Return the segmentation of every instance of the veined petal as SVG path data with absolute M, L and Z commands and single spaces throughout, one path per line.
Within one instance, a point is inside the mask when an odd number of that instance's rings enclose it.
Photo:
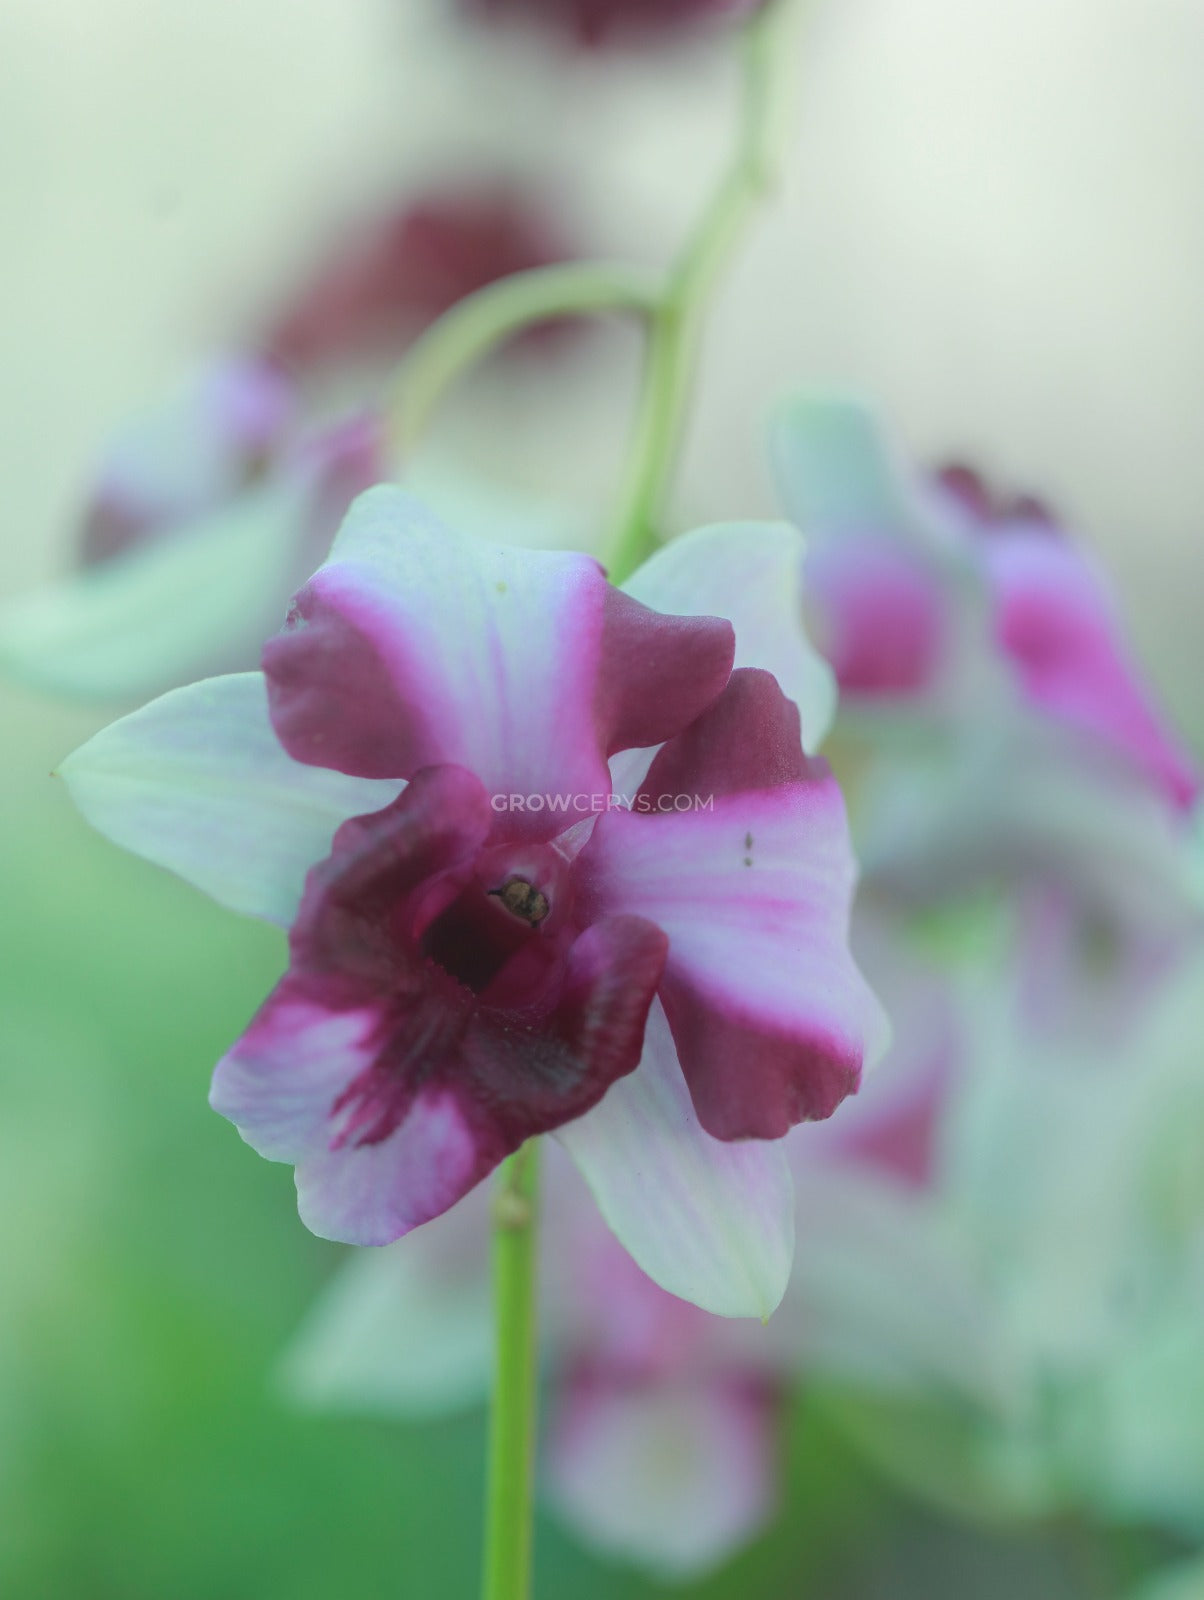
M 625 582 L 624 591 L 656 610 L 695 616 L 722 616 L 731 619 L 736 635 L 735 666 L 766 668 L 799 707 L 805 749 L 812 753 L 823 742 L 835 710 L 836 688 L 832 670 L 812 646 L 805 631 L 803 605 L 805 541 L 797 529 L 786 523 L 721 524 L 693 531 L 663 546 Z
M 665 1381 L 642 1385 L 591 1375 L 565 1386 L 554 1414 L 547 1470 L 549 1497 L 561 1516 L 590 1544 L 612 1556 L 626 1557 L 653 1571 L 680 1580 L 706 1572 L 753 1537 L 770 1517 L 775 1503 L 775 1398 L 765 1387 L 730 1376 L 687 1385 Z
M 778 1138 L 799 1121 L 827 1116 L 857 1085 L 863 1065 L 882 1053 L 886 1021 L 848 951 L 848 927 L 855 872 L 841 792 L 825 766 L 805 759 L 798 741 L 798 713 L 766 672 L 739 670 L 718 702 L 657 756 L 633 811 L 602 815 L 579 859 L 580 881 L 601 912 L 629 912 L 655 921 L 669 935 L 670 951 L 661 993 L 701 1124 L 718 1138 Z M 675 810 L 684 795 L 693 809 Z
M 60 771 L 79 809 L 92 825 L 121 846 L 175 872 L 229 908 L 287 926 L 296 911 L 307 871 L 328 853 L 335 831 L 348 817 L 377 810 L 394 800 L 403 786 L 396 781 L 358 779 L 296 763 L 282 750 L 269 722 L 263 675 L 248 673 L 204 681 L 170 693 L 105 728 L 61 763 Z
M 649 1013 L 641 1062 L 635 1073 L 618 1081 L 586 1116 L 561 1128 L 557 1135 L 581 1170 L 608 1224 L 641 1268 L 663 1288 L 718 1315 L 768 1317 L 782 1298 L 790 1272 L 794 1236 L 793 1191 L 786 1156 L 779 1144 L 763 1142 L 726 1143 L 712 1138 L 701 1126 L 684 1079 L 663 1008 L 656 1002 Z

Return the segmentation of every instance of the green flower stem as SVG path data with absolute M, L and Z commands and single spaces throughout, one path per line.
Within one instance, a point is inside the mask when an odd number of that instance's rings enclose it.
M 759 200 L 773 183 L 778 162 L 785 93 L 794 59 L 788 32 L 798 0 L 764 0 L 743 29 L 744 80 L 739 134 L 731 162 L 679 257 L 651 316 L 642 390 L 626 478 L 615 521 L 609 563 L 612 579 L 619 583 L 653 549 L 681 445 L 704 313 L 713 289 Z
M 390 406 L 390 434 L 398 448 L 409 454 L 447 390 L 502 342 L 536 322 L 575 315 L 620 312 L 650 315 L 658 301 L 658 283 L 648 274 L 629 267 L 595 263 L 566 263 L 520 272 L 498 280 L 457 303 L 425 332 L 412 348 L 398 373 Z
M 538 1181 L 538 1144 L 531 1139 L 501 1166 L 493 1212 L 493 1270 L 495 1309 L 495 1369 L 490 1432 L 482 1592 L 483 1600 L 528 1600 L 530 1590 L 537 1369 L 536 1350 L 536 1204 Z

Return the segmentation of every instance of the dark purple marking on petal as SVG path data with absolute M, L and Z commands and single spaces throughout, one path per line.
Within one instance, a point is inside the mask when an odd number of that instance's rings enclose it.
M 330 857 L 311 872 L 290 940 L 290 970 L 218 1070 L 213 1101 L 274 1158 L 298 1161 L 307 1220 L 320 1232 L 362 1243 L 381 1243 L 446 1208 L 524 1140 L 582 1115 L 640 1059 L 647 1014 L 663 970 L 668 942 L 660 928 L 636 916 L 614 916 L 576 936 L 567 912 L 552 921 L 565 897 L 567 866 L 552 850 L 529 845 L 481 850 L 493 817 L 482 785 L 462 768 L 423 768 L 393 805 L 340 827 Z M 549 915 L 536 923 L 513 912 L 492 891 L 493 878 L 508 859 L 544 885 Z M 424 1127 L 447 1144 L 447 1163 L 418 1161 Z M 384 1154 L 394 1140 L 409 1165 L 399 1175 Z
M 812 1038 L 775 1033 L 762 1018 L 742 1017 L 737 1009 L 718 1002 L 713 992 L 699 990 L 684 977 L 670 973 L 661 984 L 660 994 L 700 1123 L 714 1137 L 728 1140 L 744 1138 L 777 1139 L 801 1122 L 824 1120 L 860 1085 L 860 1058 L 848 1045 L 818 1034 Z
M 438 742 L 420 706 L 402 697 L 369 629 L 355 626 L 356 609 L 362 597 L 351 594 L 342 606 L 338 569 L 325 569 L 299 591 L 286 619 L 285 629 L 265 644 L 262 658 L 273 725 L 284 749 L 296 760 L 363 777 L 402 777 L 439 759 Z
M 719 618 L 674 616 L 658 613 L 615 588 L 607 588 L 597 706 L 599 726 L 606 741 L 608 756 L 626 749 L 658 745 L 681 730 L 721 693 L 731 672 L 736 640 L 730 622 Z
M 707 798 L 753 790 L 765 790 L 827 774 L 827 764 L 807 757 L 802 749 L 799 711 L 795 703 L 786 697 L 771 672 L 758 668 L 741 668 L 733 672 L 721 695 L 698 717 L 659 751 L 638 794 L 637 803 L 647 801 L 651 810 L 680 796 Z
M 924 691 L 935 678 L 949 633 L 949 598 L 927 559 L 892 537 L 851 534 L 844 538 L 817 544 L 807 557 L 807 595 L 814 618 L 817 644 L 832 668 L 843 694 L 861 696 L 909 695 Z

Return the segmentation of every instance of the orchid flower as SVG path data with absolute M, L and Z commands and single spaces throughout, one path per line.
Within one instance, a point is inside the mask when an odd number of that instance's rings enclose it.
M 861 1447 L 893 1476 L 959 1514 L 1047 1516 L 1068 1511 L 1149 1525 L 1194 1538 L 1204 1524 L 1204 1430 L 1194 1397 L 1204 1354 L 1200 1317 L 1204 1231 L 1199 1152 L 1204 1113 L 1198 1048 L 1202 944 L 1187 967 L 1142 1014 L 1134 1040 L 1113 1055 L 1036 1047 L 1000 974 L 962 990 L 958 1007 L 964 1058 L 938 1105 L 934 1135 L 938 1157 L 921 1189 L 886 1191 L 870 1169 L 820 1173 L 814 1161 L 798 1166 L 800 1215 L 816 1218 L 815 1237 L 800 1234 L 799 1262 L 784 1310 L 799 1296 L 809 1309 L 809 1368 L 815 1380 L 835 1383 L 837 1412 Z M 801 1144 L 828 1131 L 807 1128 L 792 1137 Z M 881 969 L 866 968 L 889 1002 Z M 856 1104 L 846 1120 L 856 1122 L 867 1108 Z M 870 1085 L 885 1083 L 890 1058 Z
M 210 365 L 187 382 L 168 402 L 132 422 L 110 445 L 81 523 L 77 570 L 0 608 L 0 665 L 40 687 L 77 697 L 128 702 L 205 674 L 251 667 L 290 595 L 322 556 L 353 497 L 381 476 L 382 450 L 376 427 L 366 416 L 319 429 L 301 425 L 297 395 L 281 374 L 265 362 L 236 359 Z
M 927 482 L 911 471 L 868 413 L 855 404 L 799 399 L 780 415 L 773 445 L 787 509 L 809 536 L 808 591 L 812 627 L 841 684 L 840 736 L 854 748 L 859 779 L 853 809 L 866 880 L 918 907 L 1006 882 L 1021 941 L 1031 957 L 1027 999 L 1035 1025 L 1068 1034 L 1087 1027 L 1103 1038 L 1132 1019 L 1138 1002 L 1172 970 L 1200 926 L 1204 905 L 1188 865 L 1198 773 L 1133 662 L 1106 586 L 1086 554 L 1053 526 L 1048 512 L 1034 500 L 997 508 L 979 482 L 962 469 Z
M 530 1136 L 555 1130 L 585 1175 L 606 1219 L 645 1271 L 674 1292 L 723 1315 L 768 1315 L 783 1294 L 791 1257 L 794 1207 L 782 1136 L 800 1120 L 830 1115 L 880 1048 L 884 1022 L 846 944 L 854 869 L 840 792 L 825 765 L 803 752 L 798 696 L 813 749 L 832 690 L 796 622 L 801 542 L 784 526 L 708 529 L 670 546 L 617 591 L 588 556 L 493 547 L 455 535 L 402 490 L 381 485 L 355 502 L 326 562 L 297 595 L 284 630 L 265 646 L 263 673 L 213 679 L 170 694 L 99 733 L 61 771 L 87 819 L 119 843 L 177 872 L 230 907 L 289 927 L 289 970 L 215 1072 L 212 1102 L 262 1154 L 296 1165 L 301 1216 L 314 1231 L 345 1242 L 382 1245 L 444 1212 Z M 736 630 L 712 611 L 738 578 Z

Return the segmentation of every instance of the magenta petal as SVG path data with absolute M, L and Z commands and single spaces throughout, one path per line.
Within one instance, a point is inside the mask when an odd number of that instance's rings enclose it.
M 988 543 L 984 552 L 994 589 L 998 639 L 1018 669 L 1026 693 L 1044 711 L 1073 722 L 1105 740 L 1150 774 L 1176 806 L 1189 807 L 1199 792 L 1199 776 L 1187 752 L 1159 714 L 1125 646 L 1109 595 L 1087 559 L 1071 545 L 1042 533 L 1015 530 Z
M 351 773 L 406 777 L 424 765 L 453 763 L 477 773 L 491 795 L 608 794 L 604 742 L 594 718 L 607 584 L 596 561 L 578 554 L 503 548 L 456 535 L 399 489 L 381 486 L 360 497 L 348 516 L 327 562 L 298 595 L 287 626 L 265 649 L 264 662 L 276 732 L 293 759 Z M 511 811 L 520 832 L 548 834 L 549 816 Z
M 644 915 L 665 929 L 671 944 L 661 994 L 700 1123 L 715 1138 L 778 1138 L 799 1120 L 825 1116 L 857 1085 L 863 1062 L 879 1044 L 883 1019 L 848 950 L 848 920 L 855 875 L 841 793 L 824 764 L 805 759 L 798 741 L 798 713 L 768 673 L 739 671 L 720 700 L 656 758 L 643 791 L 655 809 L 603 815 L 578 862 L 582 891 L 600 910 Z M 702 809 L 661 809 L 683 795 Z
M 615 588 L 607 588 L 603 638 L 603 660 L 599 683 L 599 719 L 606 731 L 608 753 L 660 744 L 690 723 L 721 693 L 730 676 L 735 652 L 735 637 L 731 623 L 718 618 L 662 615 Z
M 807 557 L 807 591 L 815 612 L 815 639 L 834 670 L 842 694 L 850 696 L 904 696 L 921 693 L 933 683 L 950 637 L 949 596 L 946 576 L 934 568 L 930 557 L 890 535 L 848 533 L 840 538 L 816 542 Z
M 658 928 L 631 916 L 610 918 L 581 934 L 520 1011 L 494 1006 L 424 952 L 423 938 L 469 881 L 492 816 L 482 785 L 460 768 L 424 768 L 394 805 L 341 827 L 330 858 L 311 873 L 292 937 L 290 970 L 215 1074 L 212 1102 L 263 1155 L 295 1162 L 303 1217 L 316 1232 L 356 1244 L 382 1244 L 446 1209 L 525 1139 L 580 1116 L 639 1061 L 647 1012 L 663 968 L 667 942 Z
M 857 1037 L 842 1037 L 819 1022 L 809 1038 L 804 1028 L 776 1030 L 763 1014 L 743 1014 L 739 1002 L 718 998 L 707 986 L 669 975 L 660 993 L 700 1122 L 713 1138 L 780 1138 L 799 1122 L 825 1120 L 860 1085 L 862 1042 Z
M 704 804 L 711 797 L 765 790 L 829 775 L 827 764 L 807 757 L 802 749 L 800 717 L 797 706 L 784 695 L 773 676 L 762 669 L 742 668 L 733 673 L 723 693 L 707 710 L 656 754 L 636 801 L 652 810 L 672 810 L 678 796 L 696 797 Z
M 297 596 L 286 628 L 263 652 L 273 722 L 282 743 L 293 759 L 355 775 L 407 777 L 423 766 L 450 763 L 475 772 L 498 804 L 496 828 L 512 837 L 547 838 L 561 830 L 567 803 L 610 795 L 607 755 L 632 743 L 657 743 L 678 730 L 718 694 L 728 676 L 734 647 L 731 626 L 717 619 L 662 617 L 609 587 L 598 564 L 584 554 L 504 548 L 454 534 L 399 489 L 379 486 L 355 502 L 327 562 Z

